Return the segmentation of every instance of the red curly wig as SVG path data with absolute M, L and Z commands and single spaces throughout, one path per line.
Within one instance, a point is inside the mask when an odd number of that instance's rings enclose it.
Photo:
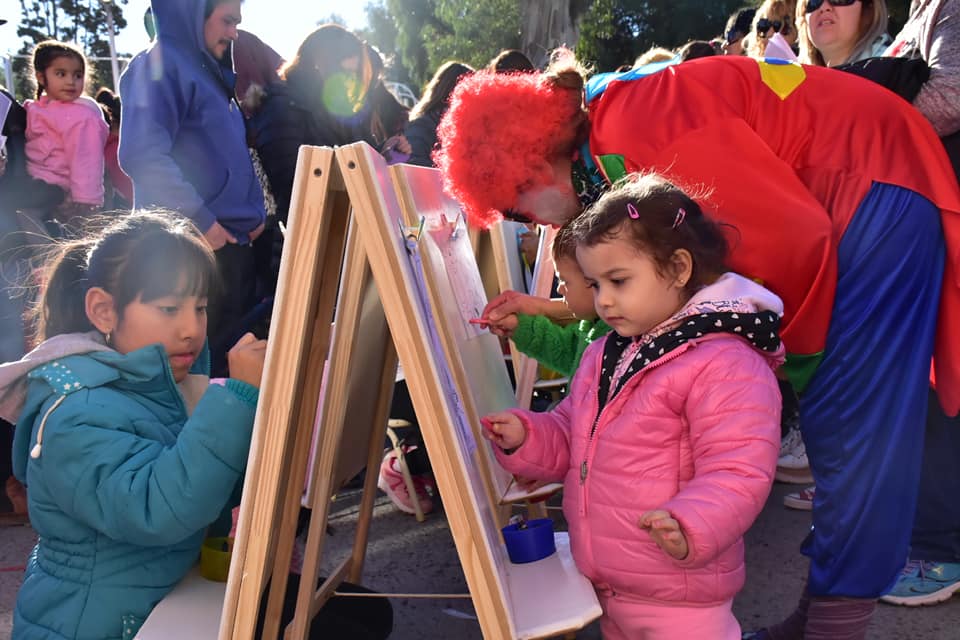
M 449 107 L 438 127 L 439 148 L 434 154 L 434 163 L 441 169 L 445 191 L 462 204 L 467 219 L 474 227 L 487 228 L 502 218 L 501 212 L 514 207 L 519 194 L 528 189 L 552 182 L 554 176 L 549 163 L 558 156 L 573 153 L 586 128 L 586 115 L 583 107 L 582 86 L 563 87 L 551 73 L 496 74 L 488 71 L 481 71 L 461 80 L 452 94 Z

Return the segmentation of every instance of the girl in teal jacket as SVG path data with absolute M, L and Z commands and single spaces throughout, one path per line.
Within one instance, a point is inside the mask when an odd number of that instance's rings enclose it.
M 0 366 L 0 415 L 17 424 L 14 442 L 14 473 L 27 486 L 31 521 L 40 539 L 29 559 L 14 613 L 14 640 L 79 640 L 132 638 L 150 612 L 196 562 L 207 528 L 225 509 L 245 469 L 266 345 L 248 334 L 229 352 L 231 376 L 224 385 L 210 385 L 206 374 L 206 309 L 208 292 L 217 275 L 214 257 L 197 229 L 187 220 L 167 212 L 131 214 L 95 236 L 68 244 L 51 264 L 42 297 L 38 327 L 40 345 L 20 361 Z

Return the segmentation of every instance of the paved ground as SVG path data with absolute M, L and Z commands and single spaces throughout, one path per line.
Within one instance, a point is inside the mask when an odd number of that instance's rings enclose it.
M 365 584 L 383 592 L 415 592 L 466 593 L 466 586 L 442 512 L 432 514 L 425 523 L 417 524 L 413 518 L 397 512 L 383 495 L 377 504 L 365 572 Z M 806 566 L 797 549 L 809 521 L 809 513 L 785 510 L 781 505 L 782 496 L 793 488 L 786 485 L 777 485 L 763 513 L 749 534 L 747 541 L 747 585 L 736 601 L 734 610 L 745 629 L 781 619 L 793 608 Z M 391 638 L 397 640 L 478 640 L 482 637 L 468 600 L 394 600 L 395 630 Z M 940 606 L 912 609 L 879 605 L 868 636 L 869 640 L 955 640 L 960 637 L 960 596 Z M 9 638 L 11 611 L 21 573 L 19 569 L 34 542 L 34 534 L 28 527 L 0 528 L 0 639 Z M 349 548 L 356 511 L 356 495 L 347 494 L 335 502 L 330 521 L 335 533 L 327 542 L 327 556 L 339 556 Z M 578 640 L 600 640 L 599 632 L 595 624 L 578 634 Z

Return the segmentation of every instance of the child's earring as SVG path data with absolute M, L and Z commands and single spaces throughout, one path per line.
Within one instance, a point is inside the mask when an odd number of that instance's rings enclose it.
M 112 331 L 107 331 L 104 335 L 104 340 L 105 344 L 109 345 L 111 342 L 112 335 Z

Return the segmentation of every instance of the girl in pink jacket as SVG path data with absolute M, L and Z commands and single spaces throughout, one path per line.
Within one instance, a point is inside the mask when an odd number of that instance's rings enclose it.
M 543 413 L 516 410 L 488 415 L 482 420 L 502 466 L 520 477 L 564 482 L 563 506 L 577 568 L 593 582 L 604 611 L 601 626 L 605 640 L 685 638 L 719 640 L 740 639 L 740 628 L 731 611 L 732 599 L 744 583 L 743 535 L 760 512 L 771 488 L 779 449 L 781 397 L 773 370 L 782 362 L 783 349 L 777 333 L 783 303 L 767 289 L 723 269 L 727 243 L 718 225 L 706 218 L 692 199 L 660 177 L 649 175 L 630 179 L 608 193 L 573 223 L 579 264 L 593 290 L 596 312 L 614 331 L 586 349 L 566 399 L 554 411 Z
M 70 44 L 46 40 L 36 45 L 33 54 L 33 67 L 36 75 L 37 89 L 36 99 L 24 102 L 27 113 L 26 145 L 27 169 L 31 176 L 62 188 L 67 195 L 66 208 L 69 214 L 92 210 L 101 206 L 104 198 L 104 148 L 109 130 L 100 108 L 93 99 L 83 94 L 86 69 L 86 62 L 82 51 Z

